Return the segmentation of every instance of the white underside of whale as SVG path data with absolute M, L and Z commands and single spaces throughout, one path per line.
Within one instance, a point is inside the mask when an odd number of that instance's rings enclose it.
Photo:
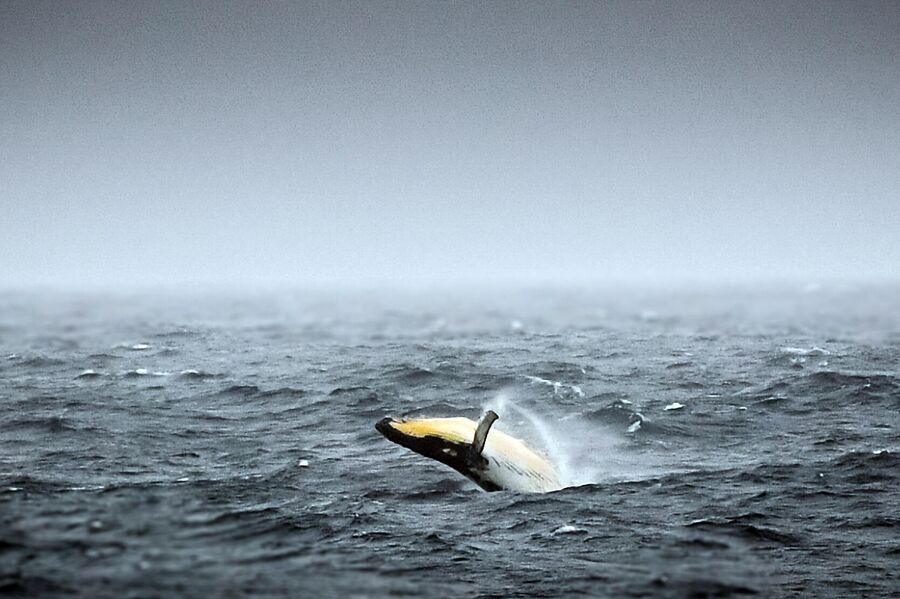
M 487 435 L 481 455 L 486 461 L 486 466 L 472 472 L 470 476 L 476 476 L 504 489 L 523 492 L 547 492 L 557 490 L 563 487 L 556 469 L 548 459 L 530 448 L 521 440 L 493 427 Z M 438 437 L 455 443 L 471 443 L 480 423 L 462 417 L 414 419 L 398 422 L 394 425 L 405 434 L 416 437 Z M 448 447 L 445 451 L 455 451 Z

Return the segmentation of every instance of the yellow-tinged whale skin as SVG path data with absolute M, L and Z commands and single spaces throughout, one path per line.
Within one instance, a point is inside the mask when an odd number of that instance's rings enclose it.
M 525 492 L 547 492 L 562 488 L 556 469 L 550 461 L 527 446 L 523 441 L 497 430 L 491 430 L 492 423 L 499 417 L 490 410 L 479 422 L 460 417 L 450 418 L 421 418 L 397 420 L 386 418 L 376 423 L 376 429 L 391 441 L 449 466 L 472 480 L 487 491 L 506 490 Z

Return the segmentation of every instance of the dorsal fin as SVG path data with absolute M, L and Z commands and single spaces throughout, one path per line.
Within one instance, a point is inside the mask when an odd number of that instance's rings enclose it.
M 476 456 L 480 456 L 484 448 L 489 430 L 493 424 L 499 417 L 494 411 L 488 410 L 478 422 L 474 437 L 472 444 L 472 451 Z

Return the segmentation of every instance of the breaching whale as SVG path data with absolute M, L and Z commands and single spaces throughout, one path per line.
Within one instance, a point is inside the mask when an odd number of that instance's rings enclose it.
M 487 491 L 509 490 L 525 492 L 548 492 L 562 488 L 556 469 L 549 461 L 532 450 L 523 441 L 497 430 L 491 431 L 491 427 L 498 417 L 494 411 L 488 411 L 477 423 L 467 418 L 423 418 L 396 420 L 391 418 L 384 418 L 376 424 L 376 429 L 391 441 L 453 468 Z

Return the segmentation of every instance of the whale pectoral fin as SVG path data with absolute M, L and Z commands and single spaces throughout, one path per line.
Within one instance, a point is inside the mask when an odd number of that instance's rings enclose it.
M 473 440 L 471 450 L 475 456 L 480 456 L 484 448 L 488 433 L 493 424 L 499 417 L 494 411 L 490 410 L 480 419 L 476 429 Z

